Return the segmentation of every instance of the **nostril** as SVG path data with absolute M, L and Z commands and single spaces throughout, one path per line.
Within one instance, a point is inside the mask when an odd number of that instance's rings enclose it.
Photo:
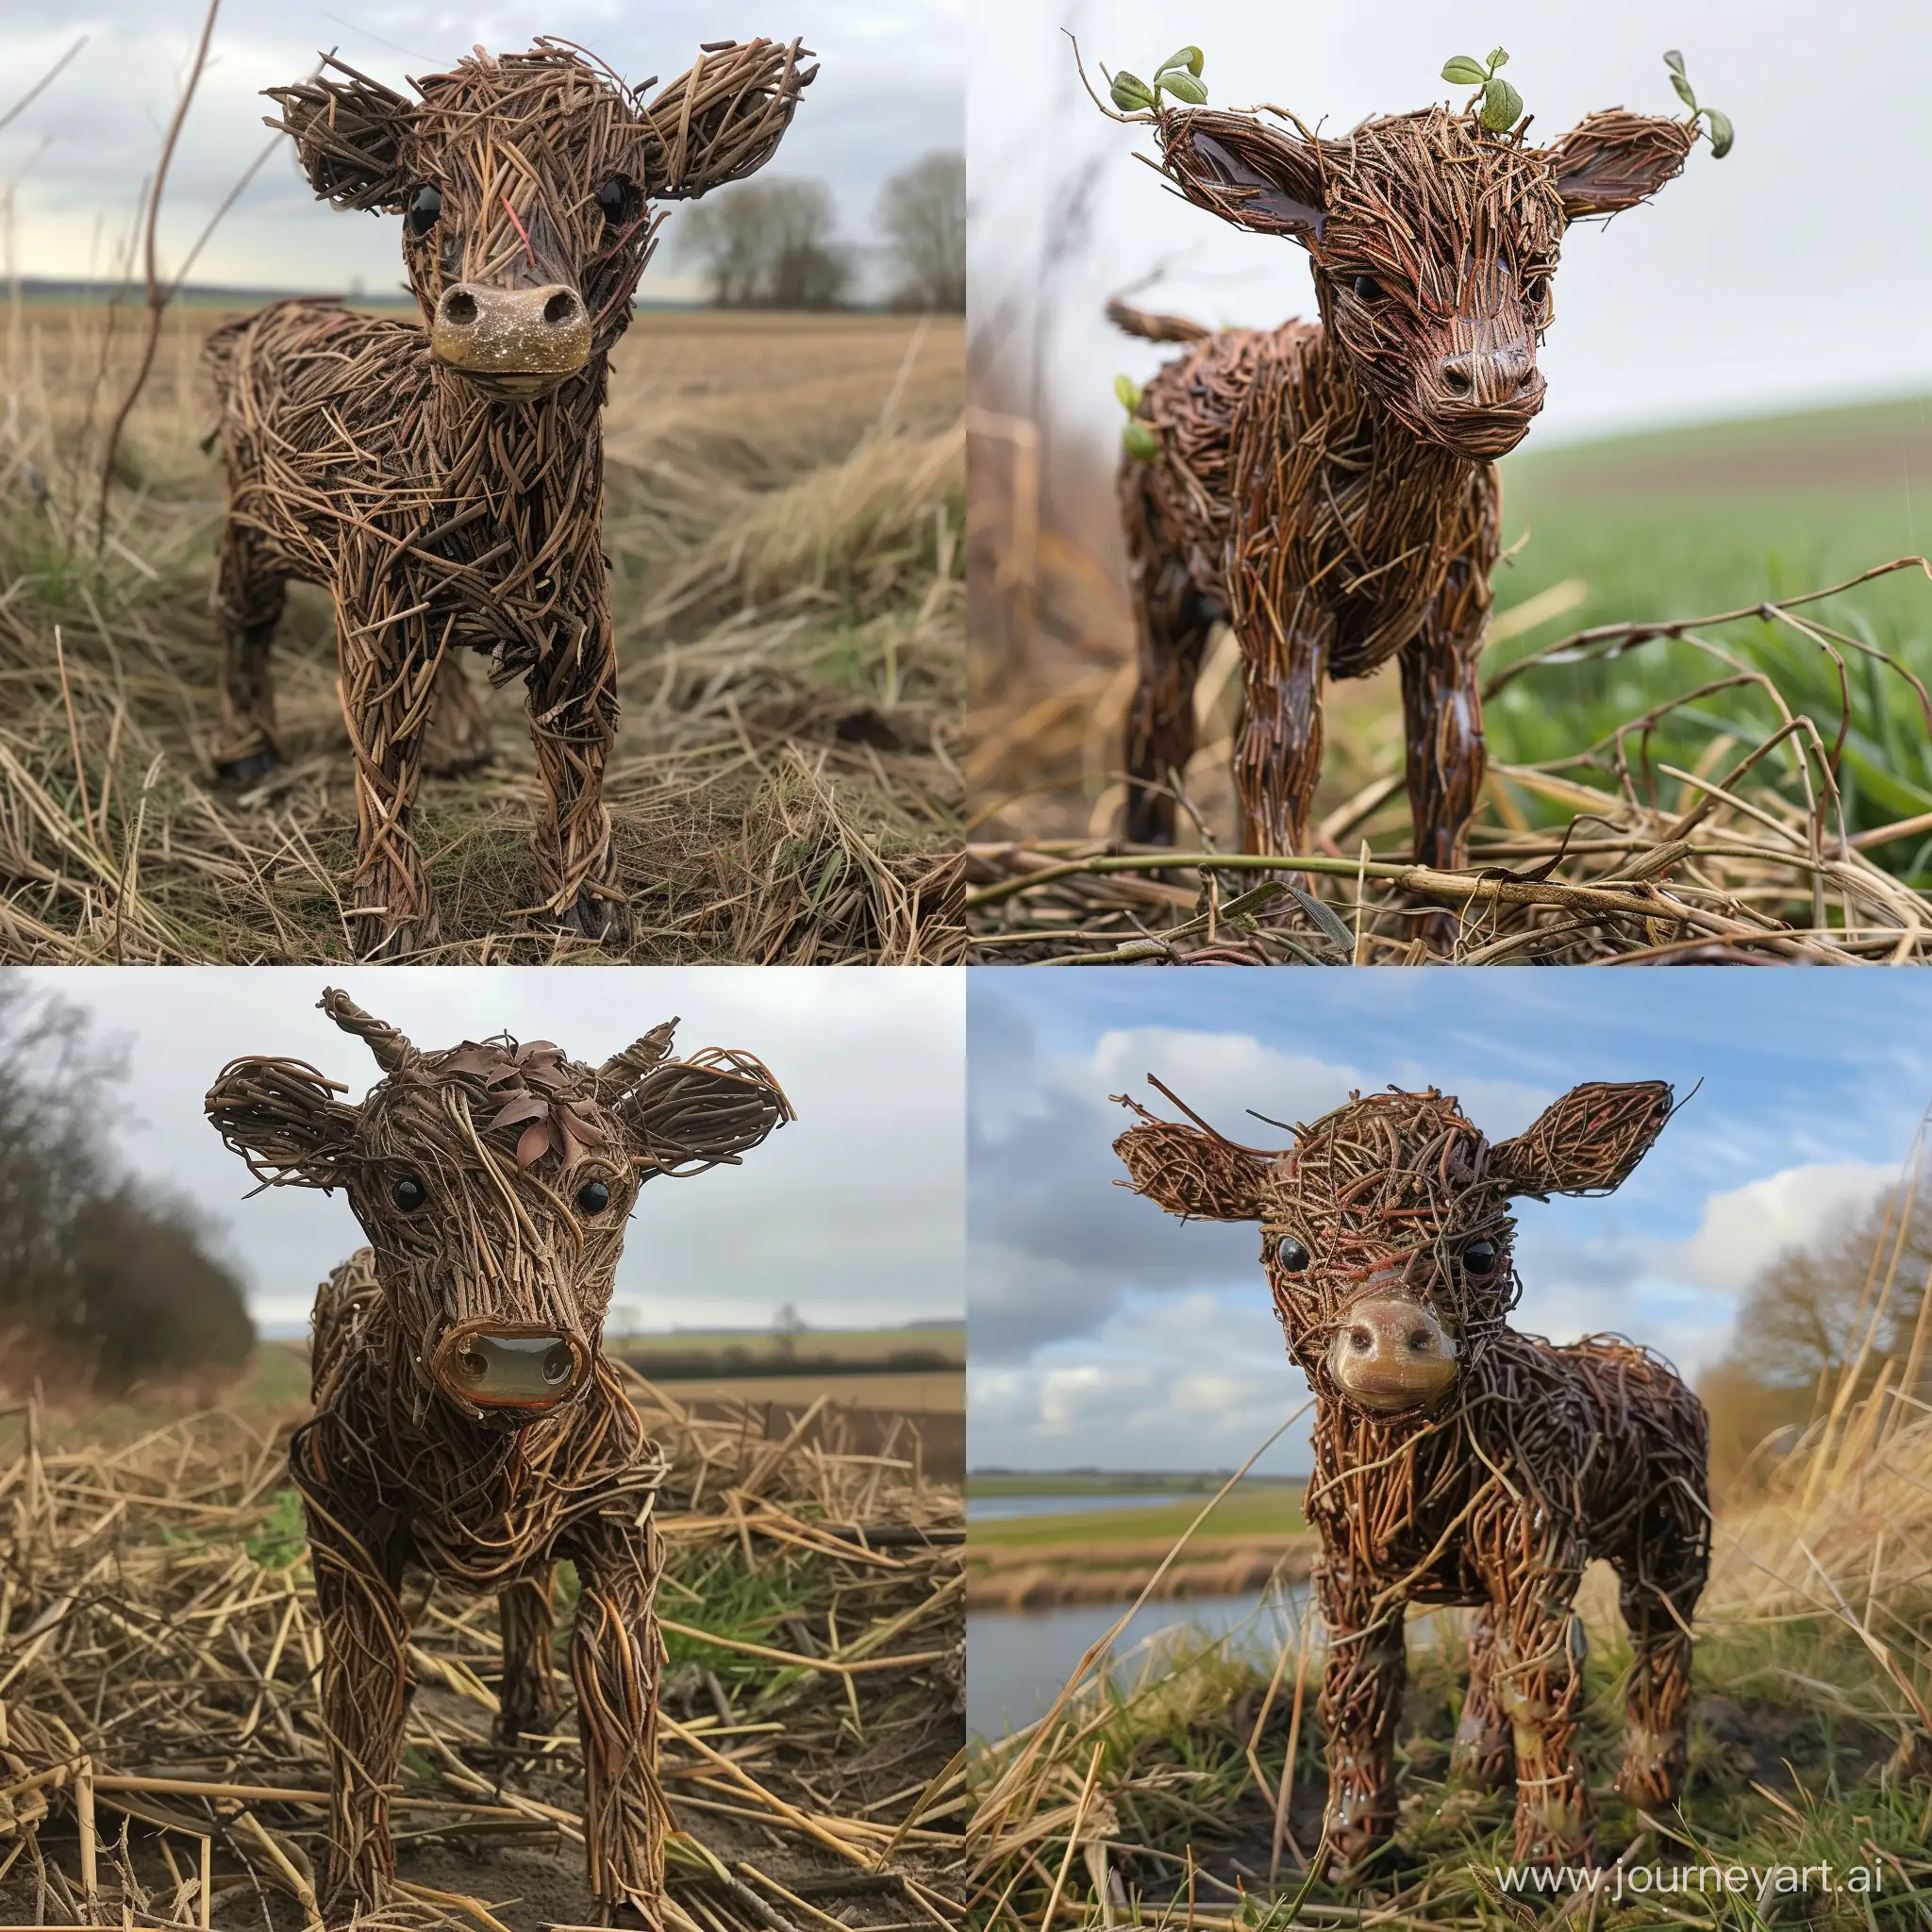
M 481 1352 L 474 1347 L 466 1347 L 458 1352 L 455 1358 L 455 1366 L 464 1380 L 474 1384 L 481 1384 L 488 1375 L 489 1364 Z
M 559 1343 L 549 1350 L 543 1357 L 541 1368 L 544 1381 L 554 1387 L 568 1380 L 575 1367 L 572 1352 L 566 1344 Z
M 476 321 L 478 309 L 475 296 L 466 291 L 460 289 L 450 291 L 443 299 L 442 311 L 445 321 L 460 325 L 466 325 Z
M 1465 397 L 1473 391 L 1473 378 L 1466 368 L 1453 364 L 1443 366 L 1442 375 L 1444 386 L 1453 396 Z
M 549 298 L 543 309 L 543 320 L 548 325 L 558 326 L 574 322 L 578 312 L 578 299 L 568 291 L 559 290 Z
M 1367 1354 L 1373 1351 L 1374 1338 L 1370 1328 L 1365 1325 L 1357 1324 L 1351 1329 L 1349 1337 L 1350 1345 L 1357 1353 Z
M 1407 1341 L 1411 1349 L 1419 1353 L 1429 1352 L 1433 1342 L 1432 1332 L 1423 1326 L 1410 1331 Z

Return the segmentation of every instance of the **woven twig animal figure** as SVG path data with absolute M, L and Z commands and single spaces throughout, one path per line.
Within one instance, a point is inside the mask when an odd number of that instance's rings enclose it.
M 1366 122 L 1344 139 L 1320 138 L 1281 110 L 1175 109 L 1123 117 L 1153 125 L 1164 172 L 1186 198 L 1245 231 L 1299 242 L 1310 254 L 1321 322 L 1222 331 L 1112 303 L 1108 315 L 1130 335 L 1195 344 L 1146 385 L 1138 412 L 1159 443 L 1152 460 L 1124 457 L 1119 485 L 1138 629 L 1139 684 L 1126 726 L 1126 838 L 1171 843 L 1176 805 L 1169 775 L 1183 774 L 1195 748 L 1194 684 L 1211 625 L 1231 623 L 1244 665 L 1245 710 L 1233 763 L 1247 852 L 1303 853 L 1323 752 L 1322 681 L 1365 675 L 1400 658 L 1415 858 L 1435 867 L 1460 865 L 1485 768 L 1476 670 L 1498 550 L 1501 496 L 1494 460 L 1520 442 L 1544 400 L 1537 347 L 1553 316 L 1552 285 L 1567 225 L 1635 207 L 1679 173 L 1699 125 L 1610 109 L 1591 114 L 1548 148 L 1486 131 L 1475 115 L 1441 108 Z
M 1560 1348 L 1506 1325 L 1517 1297 L 1509 1198 L 1607 1193 L 1628 1176 L 1670 1116 L 1672 1091 L 1660 1082 L 1576 1087 L 1518 1137 L 1493 1145 L 1440 1092 L 1359 1094 L 1273 1153 L 1242 1147 L 1202 1124 L 1163 1122 L 1126 1100 L 1143 1121 L 1114 1142 L 1135 1190 L 1173 1214 L 1261 1224 L 1263 1261 L 1289 1345 L 1318 1397 L 1306 1512 L 1323 1539 L 1315 1583 L 1328 1647 L 1322 1699 L 1329 1778 L 1324 1840 L 1336 1874 L 1359 1874 L 1392 1834 L 1397 1813 L 1393 1753 L 1405 1679 L 1404 1614 L 1407 1604 L 1473 1606 L 1469 1685 L 1453 1757 L 1459 1774 L 1479 1786 L 1515 1779 L 1518 1860 L 1589 1863 L 1594 1848 L 1591 1798 L 1575 1746 L 1585 1643 L 1572 1603 L 1586 1560 L 1601 1557 L 1615 1568 L 1633 1649 L 1621 1790 L 1647 1807 L 1674 1803 L 1684 1779 L 1692 1617 L 1708 1568 L 1707 1421 L 1700 1402 L 1660 1359 L 1622 1340 L 1595 1337 Z
M 340 207 L 404 215 L 404 259 L 424 324 L 356 314 L 332 299 L 281 301 L 216 332 L 208 345 L 231 497 L 215 595 L 227 647 L 220 769 L 254 784 L 280 760 L 269 658 L 290 577 L 328 586 L 336 599 L 341 700 L 355 756 L 359 830 L 353 906 L 363 953 L 400 954 L 436 937 L 429 885 L 408 822 L 425 762 L 454 770 L 489 757 L 481 712 L 460 671 L 463 652 L 487 653 L 492 684 L 522 676 L 543 792 L 534 841 L 538 895 L 550 916 L 591 939 L 605 932 L 616 890 L 602 777 L 618 720 L 612 624 L 601 532 L 607 357 L 622 334 L 668 200 L 691 198 L 756 172 L 774 153 L 816 67 L 801 67 L 802 47 L 762 41 L 714 47 L 649 102 L 565 43 L 542 40 L 527 54 L 464 58 L 452 72 L 414 82 L 416 102 L 331 59 L 319 79 L 270 91 L 317 194 Z
M 661 1647 L 651 1607 L 660 1562 L 652 1508 L 664 1467 L 599 1345 L 627 1220 L 645 1181 L 736 1162 L 793 1113 L 776 1081 L 748 1054 L 708 1048 L 683 1061 L 670 1058 L 672 1021 L 595 1069 L 571 1060 L 550 1042 L 498 1040 L 426 1053 L 333 990 L 320 1003 L 336 1024 L 366 1041 L 384 1074 L 358 1107 L 316 1069 L 288 1058 L 244 1058 L 225 1067 L 206 1097 L 208 1119 L 260 1183 L 343 1189 L 370 1241 L 320 1288 L 313 1315 L 313 1417 L 291 1440 L 291 1467 L 305 1507 L 323 1628 L 323 1705 L 334 1771 L 324 1911 L 331 1929 L 381 1904 L 395 1874 L 388 1795 L 397 1769 L 409 1684 L 404 1573 L 498 1596 L 503 1647 L 500 1742 L 554 1728 L 551 1576 L 557 1558 L 574 1560 L 581 1588 L 569 1651 L 586 1775 L 585 1831 L 591 1888 L 609 1922 L 660 1927 L 665 1813 L 656 1774 L 656 1717 Z

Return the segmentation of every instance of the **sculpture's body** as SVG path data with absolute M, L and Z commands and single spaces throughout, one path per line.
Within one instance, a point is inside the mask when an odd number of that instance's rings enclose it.
M 1302 853 L 1322 760 L 1322 681 L 1365 675 L 1400 659 L 1415 858 L 1434 867 L 1460 864 L 1485 767 L 1476 672 L 1499 542 L 1500 491 L 1493 461 L 1520 442 L 1544 398 L 1536 348 L 1552 317 L 1551 286 L 1566 223 L 1631 207 L 1679 173 L 1697 126 L 1611 110 L 1592 115 L 1549 149 L 1534 148 L 1441 108 L 1366 123 L 1344 140 L 1321 139 L 1279 116 L 1163 108 L 1152 116 L 1165 172 L 1188 198 L 1247 231 L 1298 240 L 1311 255 L 1321 324 L 1223 332 L 1113 304 L 1108 312 L 1129 334 L 1195 344 L 1148 383 L 1138 410 L 1159 442 L 1152 460 L 1124 458 L 1119 483 L 1138 624 L 1139 684 L 1126 729 L 1127 839 L 1171 843 L 1176 802 L 1172 783 L 1194 752 L 1193 686 L 1211 625 L 1230 622 L 1244 661 L 1245 712 L 1234 761 L 1246 851 Z
M 465 59 L 452 73 L 418 81 L 416 103 L 353 73 L 273 92 L 316 192 L 341 206 L 405 214 L 405 260 L 424 323 L 358 316 L 332 301 L 282 301 L 217 332 L 208 346 L 231 496 L 216 594 L 227 646 L 221 769 L 240 782 L 258 782 L 280 759 L 269 658 L 290 577 L 326 585 L 337 602 L 341 695 L 356 761 L 360 841 L 352 900 L 363 951 L 403 953 L 436 937 L 428 883 L 408 823 L 424 766 L 456 770 L 489 757 L 481 712 L 461 674 L 462 653 L 488 654 L 492 682 L 523 676 L 544 795 L 534 844 L 539 895 L 551 915 L 590 938 L 603 933 L 615 891 L 601 775 L 617 728 L 616 670 L 602 536 L 602 421 L 610 350 L 624 331 L 661 214 L 654 206 L 745 176 L 770 158 L 814 69 L 800 69 L 797 42 L 715 48 L 647 105 L 575 51 L 544 42 L 525 55 Z
M 1634 1168 L 1670 1115 L 1670 1089 L 1642 1084 L 1576 1088 L 1518 1139 L 1491 1146 L 1443 1095 L 1395 1093 L 1355 1099 L 1274 1155 L 1241 1147 L 1199 1126 L 1145 1120 L 1115 1142 L 1138 1191 L 1174 1213 L 1262 1224 L 1264 1262 L 1289 1343 L 1318 1396 L 1307 1513 L 1324 1541 L 1316 1586 L 1329 1649 L 1322 1698 L 1329 1772 L 1327 1847 L 1339 1874 L 1362 1874 L 1391 1837 L 1396 1820 L 1394 1753 L 1404 1682 L 1404 1614 L 1408 1604 L 1473 1606 L 1469 1686 L 1454 1751 L 1457 1773 L 1474 1785 L 1516 1781 L 1516 1855 L 1522 1862 L 1588 1864 L 1593 1856 L 1592 1806 L 1576 1746 L 1584 1646 L 1572 1604 L 1586 1561 L 1601 1557 L 1615 1569 L 1634 1653 L 1621 1790 L 1639 1806 L 1669 1806 L 1679 1796 L 1686 1763 L 1691 1621 L 1709 1564 L 1706 1424 L 1702 1405 L 1665 1364 L 1634 1344 L 1600 1336 L 1560 1348 L 1505 1325 L 1516 1297 L 1508 1197 L 1609 1191 Z
M 331 1929 L 383 1904 L 395 1870 L 387 1798 L 401 1751 L 408 1682 L 403 1578 L 412 1568 L 463 1591 L 497 1592 L 503 1643 L 500 1742 L 555 1728 L 551 1571 L 568 1557 L 580 1579 L 570 1658 L 586 1773 L 585 1832 L 591 1887 L 609 1922 L 660 1926 L 665 1815 L 656 1775 L 656 1719 L 660 1647 L 651 1607 L 659 1564 L 652 1510 L 663 1466 L 598 1344 L 629 1211 L 643 1180 L 736 1159 L 791 1114 L 776 1082 L 749 1056 L 713 1052 L 673 1061 L 667 1025 L 596 1070 L 569 1061 L 546 1042 L 491 1041 L 426 1055 L 331 991 L 324 1009 L 370 1043 L 387 1075 L 356 1108 L 333 1100 L 331 1083 L 297 1061 L 254 1058 L 228 1066 L 207 1097 L 210 1121 L 262 1181 L 344 1188 L 371 1241 L 322 1287 L 313 1314 L 313 1418 L 291 1441 L 291 1474 L 303 1496 L 323 1624 L 323 1709 L 335 1772 L 323 1912 Z

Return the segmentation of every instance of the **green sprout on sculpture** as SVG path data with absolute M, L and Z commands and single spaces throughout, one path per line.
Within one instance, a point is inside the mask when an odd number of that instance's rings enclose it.
M 1480 104 L 1476 115 L 1482 127 L 1492 134 L 1507 134 L 1523 116 L 1524 104 L 1519 92 L 1507 81 L 1501 78 L 1499 71 L 1508 60 L 1507 51 L 1498 46 L 1490 53 L 1487 63 L 1460 54 L 1446 61 L 1441 71 L 1441 78 L 1454 84 L 1471 86 L 1480 89 Z
M 1160 443 L 1157 431 L 1138 414 L 1142 397 L 1142 389 L 1129 376 L 1124 374 L 1115 377 L 1114 391 L 1127 413 L 1128 420 L 1122 432 L 1122 443 L 1127 454 L 1143 462 L 1153 460 L 1159 455 Z
M 1699 106 L 1693 90 L 1688 79 L 1682 53 L 1672 49 L 1662 56 L 1672 75 L 1672 83 L 1680 99 L 1691 109 L 1692 124 L 1701 119 L 1707 123 L 1713 158 L 1721 158 L 1729 153 L 1734 142 L 1734 128 L 1729 117 L 1718 110 Z
M 1205 63 L 1202 48 L 1191 45 L 1177 50 L 1157 68 L 1151 85 L 1124 69 L 1110 77 L 1110 93 L 1116 107 L 1126 112 L 1156 110 L 1161 104 L 1160 97 L 1163 92 L 1190 106 L 1206 106 L 1208 94 L 1200 77 Z

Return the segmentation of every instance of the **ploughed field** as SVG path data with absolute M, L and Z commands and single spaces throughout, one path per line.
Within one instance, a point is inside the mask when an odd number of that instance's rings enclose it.
M 946 898 L 958 835 L 963 640 L 963 331 L 956 319 L 643 311 L 612 357 L 605 514 L 624 711 L 606 786 L 630 917 L 598 947 L 557 941 L 526 915 L 535 896 L 527 837 L 540 790 L 517 683 L 489 696 L 495 758 L 478 773 L 424 780 L 416 823 L 442 916 L 441 961 L 598 957 L 650 960 L 914 961 L 947 957 L 958 939 Z M 341 896 L 356 851 L 355 802 L 326 593 L 294 585 L 274 661 L 287 763 L 251 792 L 217 784 L 210 760 L 221 658 L 208 596 L 225 492 L 220 458 L 201 449 L 214 408 L 196 359 L 206 334 L 239 311 L 191 302 L 167 312 L 154 370 L 128 424 L 103 542 L 93 518 L 105 430 L 139 362 L 142 310 L 35 302 L 0 313 L 0 955 L 41 961 L 308 961 L 351 956 Z

